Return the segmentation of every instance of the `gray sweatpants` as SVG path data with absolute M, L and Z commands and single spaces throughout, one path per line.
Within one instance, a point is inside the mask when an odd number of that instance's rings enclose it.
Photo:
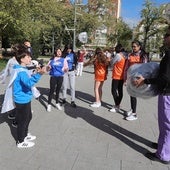
M 71 96 L 71 101 L 74 101 L 75 99 L 75 72 L 73 71 L 69 71 L 65 73 L 64 76 L 62 87 L 62 91 L 63 99 L 66 99 L 67 97 L 67 93 L 68 85 L 69 85 Z

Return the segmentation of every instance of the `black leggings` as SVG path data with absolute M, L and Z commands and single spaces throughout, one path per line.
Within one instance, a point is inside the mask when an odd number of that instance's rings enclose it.
M 61 76 L 59 77 L 51 77 L 50 80 L 50 90 L 48 98 L 48 104 L 52 104 L 51 103 L 52 98 L 55 90 L 56 93 L 56 97 L 55 100 L 56 98 L 56 103 L 60 102 L 59 101 L 59 94 L 63 81 L 63 77 Z
M 137 98 L 130 96 L 131 108 L 133 113 L 136 113 L 137 99 Z
M 123 80 L 118 80 L 112 79 L 112 83 L 111 90 L 114 100 L 116 106 L 119 106 L 122 100 L 123 96 Z
M 28 102 L 30 103 L 22 104 L 15 103 L 16 107 L 16 114 L 17 128 L 17 132 L 18 140 L 20 143 L 24 141 L 24 139 L 27 135 L 28 131 L 28 127 L 30 122 L 32 118 L 31 103 L 32 102 Z

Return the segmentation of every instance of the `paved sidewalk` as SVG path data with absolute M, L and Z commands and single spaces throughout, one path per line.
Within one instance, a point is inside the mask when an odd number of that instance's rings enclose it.
M 67 102 L 61 112 L 54 107 L 50 113 L 46 111 L 47 98 L 49 87 L 49 76 L 45 74 L 37 85 L 42 94 L 40 101 L 34 99 L 32 102 L 33 116 L 30 126 L 30 132 L 37 136 L 35 147 L 28 149 L 18 149 L 15 143 L 16 133 L 16 129 L 11 126 L 11 121 L 7 119 L 7 114 L 1 115 L 0 118 L 0 170 L 133 170 L 170 170 L 170 166 L 156 162 L 152 162 L 143 155 L 148 151 L 154 151 L 150 146 L 152 141 L 156 142 L 158 136 L 157 113 L 157 97 L 145 100 L 139 99 L 137 108 L 138 116 L 138 120 L 134 121 L 128 121 L 124 120 L 123 113 L 112 113 L 107 110 L 113 105 L 113 99 L 111 93 L 111 72 L 109 71 L 108 79 L 105 83 L 103 89 L 103 102 L 101 108 L 92 108 L 88 106 L 94 101 L 94 95 L 93 90 L 94 82 L 93 67 L 85 67 L 82 77 L 76 77 L 76 100 L 77 108 L 72 108 L 70 104 L 70 97 L 68 94 Z M 130 106 L 130 100 L 125 88 L 124 90 L 124 96 L 121 107 L 124 110 L 129 110 Z M 2 103 L 5 86 L 0 85 L 0 105 Z M 53 104 L 55 104 L 53 99 Z

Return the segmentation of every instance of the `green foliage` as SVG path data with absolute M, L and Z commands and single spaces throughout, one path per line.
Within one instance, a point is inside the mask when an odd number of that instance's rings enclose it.
M 125 49 L 130 50 L 131 46 L 130 48 L 130 42 L 132 39 L 132 29 L 130 29 L 130 28 L 126 23 L 121 20 L 123 19 L 119 19 L 119 21 L 118 19 L 113 30 L 108 36 L 108 43 L 111 43 L 107 45 L 109 46 L 113 46 L 114 47 L 117 43 L 121 43 L 124 47 Z
M 34 55 L 35 58 L 45 49 L 51 50 L 53 46 L 64 46 L 62 45 L 73 41 L 73 31 L 66 31 L 65 28 L 66 26 L 72 30 L 74 26 L 74 6 L 70 5 L 65 5 L 65 1 L 47 0 L 5 0 L 0 0 L 0 40 L 2 39 L 2 42 L 0 41 L 0 49 L 1 47 L 1 42 L 4 48 L 9 48 L 13 44 L 22 42 L 26 39 L 30 40 L 33 47 Z M 77 8 L 77 12 L 82 14 L 81 16 L 77 15 L 76 29 L 76 33 L 78 34 L 83 31 L 90 32 L 95 29 L 97 25 L 97 21 L 95 17 L 88 13 L 87 12 L 87 6 L 81 6 Z M 77 45 L 81 45 L 76 38 L 77 42 Z
M 166 20 L 163 18 L 163 11 L 165 7 L 163 6 L 157 7 L 155 3 L 150 0 L 145 0 L 145 3 L 143 4 L 144 8 L 141 11 L 141 16 L 142 20 L 137 29 L 138 34 L 136 34 L 136 37 L 140 39 L 143 43 L 143 47 L 146 51 L 151 52 L 155 51 L 159 51 L 159 47 L 161 46 L 162 42 L 160 40 L 162 36 Z
M 0 71 L 2 71 L 5 67 L 7 63 L 7 60 L 5 59 L 0 59 Z

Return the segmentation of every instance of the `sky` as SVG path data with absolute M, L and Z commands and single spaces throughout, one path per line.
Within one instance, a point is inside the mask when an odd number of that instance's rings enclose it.
M 140 20 L 141 11 L 144 7 L 143 5 L 145 1 L 143 0 L 122 0 L 121 16 L 125 22 L 129 24 L 131 27 L 136 26 L 136 25 Z M 170 0 L 154 0 L 151 2 L 154 2 L 156 6 L 160 6 L 161 4 L 170 3 Z
M 121 16 L 126 23 L 131 27 L 136 26 L 136 25 L 140 20 L 140 13 L 143 8 L 143 5 L 145 1 L 143 0 L 120 0 L 122 1 L 121 8 Z M 167 3 L 170 3 L 170 0 L 153 0 L 151 1 L 155 3 L 155 5 L 159 5 Z M 87 0 L 82 0 L 85 5 L 88 1 L 89 0 Z

